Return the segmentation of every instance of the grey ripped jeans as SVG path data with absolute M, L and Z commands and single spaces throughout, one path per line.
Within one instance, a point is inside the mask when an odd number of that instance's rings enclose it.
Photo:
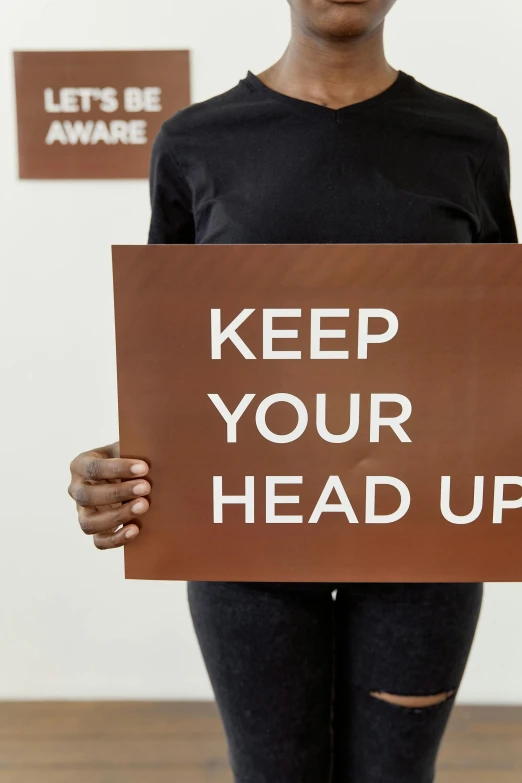
M 189 599 L 195 627 L 227 735 L 231 763 L 237 783 L 433 783 L 436 758 L 472 644 L 482 601 L 482 584 L 279 584 L 190 582 Z M 393 697 L 438 697 L 426 706 L 404 706 Z

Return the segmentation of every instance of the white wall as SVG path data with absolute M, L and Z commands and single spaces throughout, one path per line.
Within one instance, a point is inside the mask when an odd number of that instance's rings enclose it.
M 0 698 L 207 698 L 211 694 L 191 628 L 183 584 L 123 582 L 122 553 L 98 553 L 77 529 L 73 505 L 66 493 L 69 460 L 78 452 L 116 439 L 116 393 L 110 262 L 110 243 L 143 243 L 146 239 L 149 206 L 146 182 L 17 182 L 13 83 L 10 52 L 14 49 L 192 48 L 193 52 L 193 98 L 198 101 L 230 87 L 250 69 L 256 72 L 269 65 L 283 51 L 289 28 L 285 0 L 92 0 L 84 5 L 65 0 L 2 0 L 0 7 L 0 93 L 4 96 L 0 138 L 0 233 L 1 291 L 2 465 L 0 575 Z M 400 0 L 387 30 L 391 62 L 435 87 L 478 103 L 498 115 L 512 142 L 515 207 L 522 227 L 522 63 L 519 34 L 522 24 L 522 5 L 514 0 Z M 468 702 L 522 703 L 520 660 L 522 652 L 522 586 L 489 585 L 480 629 L 460 700 Z

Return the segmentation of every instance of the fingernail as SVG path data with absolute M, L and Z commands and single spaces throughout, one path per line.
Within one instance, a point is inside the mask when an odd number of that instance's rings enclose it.
M 132 505 L 131 510 L 134 513 L 140 513 L 144 512 L 146 508 L 146 503 L 142 500 L 140 500 Z
M 148 470 L 148 466 L 144 463 L 136 463 L 131 466 L 130 470 L 132 474 L 139 475 L 144 475 L 146 474 Z
M 147 493 L 148 492 L 148 488 L 147 484 L 141 483 L 138 484 L 133 487 L 133 493 L 136 495 L 142 495 Z
M 135 538 L 138 534 L 139 531 L 136 529 L 130 529 L 126 532 L 125 537 L 125 539 L 130 539 Z

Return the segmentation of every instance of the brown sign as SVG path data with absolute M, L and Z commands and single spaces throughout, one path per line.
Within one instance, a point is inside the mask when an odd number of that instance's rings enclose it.
M 152 504 L 139 538 L 126 549 L 126 574 L 129 578 L 261 581 L 517 581 L 522 580 L 522 249 L 516 245 L 379 246 L 161 246 L 113 248 L 120 422 L 122 456 L 146 458 L 151 464 Z
M 19 178 L 42 179 L 79 179 L 148 178 L 151 145 L 163 121 L 190 102 L 189 69 L 189 53 L 185 51 L 92 51 L 88 52 L 16 52 L 14 56 L 18 126 Z

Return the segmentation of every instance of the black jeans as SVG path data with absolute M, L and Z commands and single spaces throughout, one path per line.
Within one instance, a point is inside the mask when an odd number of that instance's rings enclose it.
M 404 707 L 386 702 L 371 693 L 426 697 L 458 690 L 474 636 L 482 599 L 482 584 L 252 584 L 194 582 L 189 584 L 189 600 L 196 631 L 227 734 L 231 763 L 237 783 L 431 783 L 434 779 L 437 753 L 454 701 L 454 695 L 433 707 Z

